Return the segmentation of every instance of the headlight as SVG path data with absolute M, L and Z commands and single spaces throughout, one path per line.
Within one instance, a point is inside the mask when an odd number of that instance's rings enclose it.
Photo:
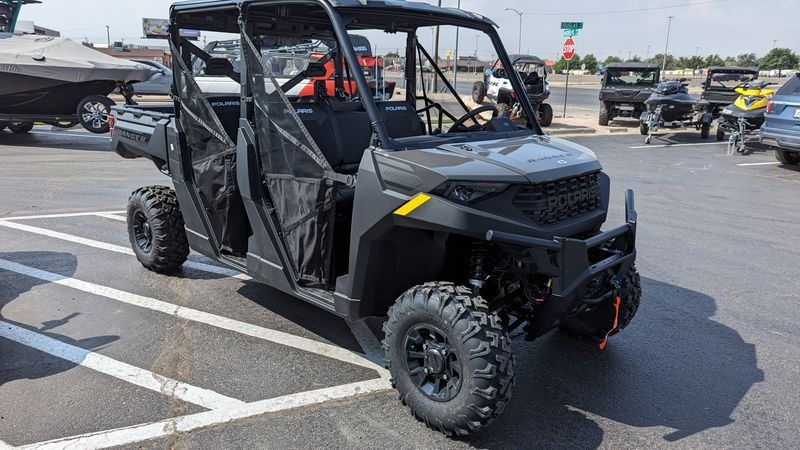
M 504 183 L 483 183 L 461 182 L 447 182 L 433 190 L 432 194 L 439 196 L 448 200 L 467 205 L 483 200 L 500 193 L 507 189 L 509 185 Z

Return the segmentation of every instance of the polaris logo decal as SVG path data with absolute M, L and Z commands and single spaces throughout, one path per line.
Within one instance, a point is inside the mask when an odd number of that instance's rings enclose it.
M 211 106 L 216 108 L 233 107 L 239 107 L 240 105 L 240 101 L 234 100 L 230 100 L 226 101 L 212 101 L 210 102 Z
M 403 105 L 397 105 L 395 106 L 387 106 L 385 107 L 385 111 L 389 112 L 404 111 L 408 111 L 408 107 Z
M 551 210 L 556 208 L 560 209 L 571 208 L 581 203 L 589 202 L 593 196 L 590 188 L 582 188 L 584 189 L 575 190 L 570 192 L 549 197 L 547 201 L 547 209 Z

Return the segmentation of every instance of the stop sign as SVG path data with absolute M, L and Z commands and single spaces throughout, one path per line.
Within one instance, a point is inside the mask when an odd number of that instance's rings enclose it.
M 575 54 L 575 45 L 574 41 L 570 36 L 564 41 L 562 52 L 564 59 L 568 61 L 572 59 Z

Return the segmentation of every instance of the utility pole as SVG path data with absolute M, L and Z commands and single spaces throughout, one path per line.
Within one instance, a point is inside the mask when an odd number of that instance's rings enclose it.
M 476 34 L 476 43 L 474 56 L 475 60 L 475 64 L 474 71 L 476 75 L 477 73 L 478 59 L 478 51 L 480 34 Z
M 107 31 L 107 40 L 108 48 L 111 48 L 110 32 L 110 28 L 107 24 L 105 27 Z
M 435 66 L 438 66 L 438 62 L 440 33 L 440 27 L 436 26 L 434 34 L 434 53 L 433 57 Z M 432 89 L 434 93 L 438 92 L 438 76 L 435 69 L 434 69 L 432 85 Z M 441 8 L 442 0 L 438 0 L 438 7 Z
M 516 13 L 519 17 L 519 34 L 518 49 L 518 53 L 521 54 L 521 38 L 523 21 L 523 17 L 524 13 L 517 10 L 513 8 L 505 8 L 506 11 L 510 11 Z
M 701 47 L 697 46 L 696 47 L 696 56 L 700 57 L 699 56 L 699 48 Z
M 675 17 L 673 16 L 668 16 L 668 26 L 666 39 L 664 55 L 663 54 L 662 68 L 662 72 L 664 72 L 665 71 L 668 48 L 670 32 L 672 19 Z
M 777 47 L 776 46 L 777 41 L 775 38 L 773 41 L 773 49 Z
M 651 47 L 651 45 L 647 45 L 647 49 L 645 61 L 649 60 L 649 55 Z

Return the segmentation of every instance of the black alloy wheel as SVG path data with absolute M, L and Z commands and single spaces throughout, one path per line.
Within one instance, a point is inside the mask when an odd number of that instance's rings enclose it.
M 429 398 L 436 401 L 449 401 L 457 395 L 461 387 L 463 374 L 463 368 L 456 354 L 451 348 L 445 333 L 430 324 L 419 324 L 408 331 L 405 342 L 406 356 L 406 368 L 413 382 L 422 393 Z

